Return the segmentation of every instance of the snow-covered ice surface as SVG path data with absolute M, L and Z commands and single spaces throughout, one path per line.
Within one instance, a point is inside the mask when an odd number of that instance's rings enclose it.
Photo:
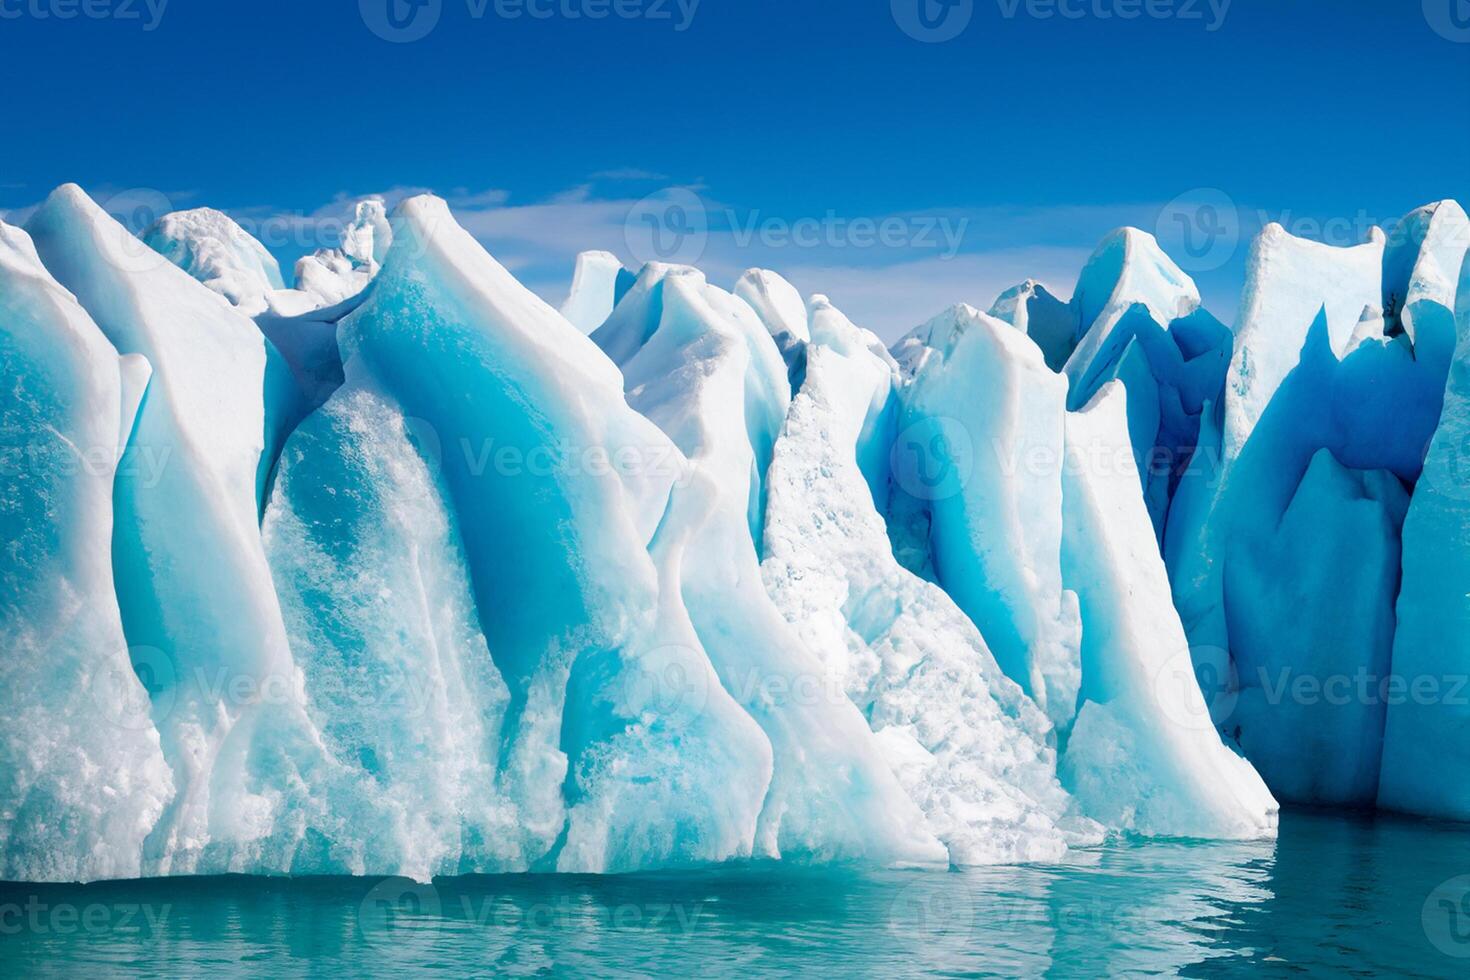
M 922 806 L 929 830 L 945 844 L 955 864 L 1053 860 L 1065 853 L 1069 800 L 1057 781 L 1048 719 L 1000 670 L 978 630 L 941 588 L 902 569 L 892 554 L 885 525 L 857 460 L 859 440 L 873 418 L 891 410 L 897 395 L 892 367 L 865 348 L 851 329 L 845 345 L 818 343 L 809 348 L 805 384 L 791 405 L 772 465 L 763 575 L 775 601 L 823 666 L 820 688 L 828 697 L 848 699 L 862 711 L 908 795 Z
M 774 271 L 752 269 L 722 288 L 691 267 L 653 263 L 635 274 L 609 253 L 583 253 L 560 311 L 525 289 L 430 197 L 360 204 L 337 245 L 301 259 L 289 288 L 268 251 L 220 211 L 176 212 L 136 239 L 73 186 L 64 186 L 19 229 L 0 224 L 1 634 L 11 655 L 0 669 L 0 879 L 62 880 L 226 872 L 435 875 L 481 872 L 627 872 L 755 859 L 932 867 L 1059 859 L 1108 835 L 1271 837 L 1278 800 L 1470 818 L 1470 718 L 1454 685 L 1470 663 L 1470 469 L 1470 220 L 1454 201 L 1427 206 L 1354 248 L 1329 248 L 1269 226 L 1254 245 L 1238 324 L 1221 324 L 1151 235 L 1125 228 L 1106 236 L 1065 302 L 1031 279 L 983 306 L 954 305 L 888 349 L 821 295 L 805 297 Z

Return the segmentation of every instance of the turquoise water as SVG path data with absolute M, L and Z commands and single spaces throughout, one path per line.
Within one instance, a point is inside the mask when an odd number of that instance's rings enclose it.
M 1470 829 L 1399 820 L 1288 813 L 1278 842 L 1247 844 L 1177 842 L 1112 846 L 1079 854 L 1063 866 L 1004 868 L 950 874 L 757 868 L 610 878 L 524 876 L 444 879 L 423 887 L 399 880 L 215 878 L 62 886 L 0 885 L 0 976 L 396 976 L 411 970 L 450 975 L 546 975 L 1095 976 L 1113 974 L 1470 976 Z

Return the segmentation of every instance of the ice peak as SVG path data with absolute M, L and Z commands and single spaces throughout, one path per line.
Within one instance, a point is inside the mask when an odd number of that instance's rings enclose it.
M 237 307 L 247 307 L 246 312 L 253 313 L 266 309 L 268 293 L 285 288 L 278 263 L 265 247 L 227 214 L 207 207 L 173 212 L 160 217 L 144 234 L 143 239 L 149 246 Z
M 632 286 L 636 278 L 613 253 L 598 250 L 580 252 L 576 258 L 572 284 L 567 298 L 561 308 L 562 314 L 585 334 L 591 334 L 605 322 L 618 303 Z
M 754 268 L 745 271 L 735 283 L 734 294 L 747 302 L 756 312 L 767 329 L 780 344 L 784 335 L 796 341 L 805 342 L 811 340 L 808 315 L 798 290 L 782 276 L 768 270 Z
M 1084 267 L 1072 300 L 1079 313 L 1083 331 L 1088 331 L 1111 311 L 1118 311 L 1136 302 L 1145 303 L 1163 325 L 1187 314 L 1199 306 L 1200 300 L 1196 284 L 1164 252 L 1153 235 L 1133 227 L 1118 228 L 1105 236 Z

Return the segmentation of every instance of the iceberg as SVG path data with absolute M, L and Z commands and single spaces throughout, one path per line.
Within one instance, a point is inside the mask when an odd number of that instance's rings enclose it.
M 252 792 L 245 777 L 256 728 L 267 711 L 257 692 L 293 686 L 294 672 L 274 585 L 266 561 L 258 527 L 260 480 L 266 433 L 266 342 L 250 321 L 181 270 L 166 262 L 138 265 L 138 242 L 73 184 L 57 189 L 31 218 L 27 228 L 48 271 L 74 294 L 118 352 L 145 356 L 153 370 L 114 488 L 112 559 L 123 626 L 130 649 L 148 651 L 139 668 L 154 675 L 153 716 L 177 791 L 144 847 L 151 873 L 232 868 L 269 829 L 270 795 Z
M 768 270 L 753 269 L 745 271 L 735 284 L 734 294 L 749 304 L 771 335 L 788 367 L 788 373 L 792 391 L 799 391 L 804 377 L 806 346 L 811 340 L 806 306 L 796 288 L 779 275 Z
M 297 317 L 339 304 L 359 294 L 376 274 L 393 236 L 381 200 L 371 199 L 357 203 L 355 220 L 342 231 L 340 248 L 319 249 L 297 262 L 294 288 L 285 288 L 278 264 L 268 250 L 229 216 L 208 207 L 166 214 L 143 234 L 143 242 L 248 316 Z
M 1077 346 L 1079 322 L 1075 306 L 1061 301 L 1051 294 L 1044 285 L 1034 280 L 1027 281 L 1004 292 L 997 298 L 988 312 L 990 316 L 1009 323 L 1029 336 L 1041 348 L 1047 365 L 1054 371 L 1061 372 Z
M 143 842 L 174 796 L 175 787 L 150 718 L 149 684 L 159 680 L 135 673 L 133 663 L 152 664 L 155 651 L 129 647 L 119 608 L 111 556 L 114 531 L 113 488 L 119 462 L 149 381 L 149 364 L 137 353 L 121 358 L 82 306 L 45 270 L 28 235 L 20 229 L 0 222 L 0 429 L 6 436 L 0 474 L 0 536 L 5 543 L 0 570 L 0 638 L 6 650 L 0 676 L 0 880 L 65 880 L 140 877 Z
M 583 333 L 590 335 L 606 321 L 621 298 L 632 285 L 635 278 L 612 253 L 601 251 L 587 251 L 577 255 L 573 281 L 569 295 L 561 308 L 562 315 Z
M 1193 281 L 1164 253 L 1153 236 L 1136 228 L 1122 228 L 1111 233 L 1101 242 L 1081 272 L 1071 304 L 1078 319 L 1078 344 L 1063 369 L 1076 392 L 1084 375 L 1100 361 L 1102 352 L 1112 343 L 1114 329 L 1137 305 L 1142 305 L 1156 322 L 1165 325 L 1194 313 L 1200 306 L 1199 292 Z
M 1068 409 L 1076 412 L 1091 401 L 1106 382 L 1120 381 L 1127 390 L 1128 426 L 1143 492 L 1157 538 L 1162 541 L 1171 500 L 1197 447 L 1204 402 L 1217 399 L 1231 356 L 1233 340 L 1230 330 L 1199 306 L 1198 290 L 1192 280 L 1163 254 L 1153 237 L 1135 229 L 1123 229 L 1105 239 L 1081 275 L 1072 307 L 1083 319 L 1083 338 L 1064 368 L 1070 383 Z
M 1290 802 L 1363 808 L 1382 798 L 1382 783 L 1402 779 L 1404 767 L 1391 759 L 1384 733 L 1399 709 L 1394 692 L 1404 681 L 1395 633 L 1395 603 L 1404 604 L 1412 555 L 1399 541 L 1413 502 L 1432 500 L 1431 482 L 1421 478 L 1425 447 L 1445 429 L 1440 416 L 1451 358 L 1454 291 L 1441 270 L 1462 260 L 1470 226 L 1458 205 L 1446 202 L 1411 213 L 1385 255 L 1381 232 L 1363 246 L 1339 250 L 1290 238 L 1279 228 L 1268 228 L 1253 249 L 1240 340 L 1221 410 L 1209 410 L 1200 443 L 1220 449 L 1214 460 L 1196 460 L 1175 498 L 1164 545 L 1177 602 L 1213 702 L 1212 720 L 1255 763 L 1279 797 Z M 1257 371 L 1260 351 L 1269 351 L 1281 373 Z M 1231 421 L 1243 442 L 1232 451 L 1229 444 Z M 1343 304 L 1344 282 L 1361 310 Z M 1280 356 L 1288 342 L 1300 348 L 1289 358 Z M 1419 325 L 1413 338 L 1403 322 Z
M 1062 587 L 1061 573 L 1063 437 L 1067 381 L 1047 368 L 1039 347 L 1013 327 L 962 304 L 920 328 L 928 342 L 916 376 L 905 391 L 894 454 L 897 485 L 910 497 L 923 502 L 930 516 L 932 559 L 939 583 L 981 631 L 1004 672 L 1035 700 L 1059 729 L 1066 730 L 1075 715 L 1080 679 L 1080 626 L 1075 595 Z
M 249 315 L 266 310 L 271 293 L 285 289 L 278 263 L 268 250 L 227 215 L 209 207 L 165 214 L 143 236 L 144 243 Z
M 0 421 L 7 435 L 1 482 L 0 634 L 14 653 L 0 673 L 0 877 L 33 881 L 228 873 L 433 876 L 484 873 L 624 873 L 767 861 L 931 868 L 1060 860 L 1109 836 L 1271 838 L 1279 801 L 1470 820 L 1463 692 L 1470 545 L 1463 449 L 1470 441 L 1470 220 L 1455 202 L 1431 203 L 1359 247 L 1331 248 L 1267 227 L 1252 249 L 1241 312 L 1233 330 L 1202 308 L 1197 287 L 1146 233 L 1124 228 L 1104 238 L 1065 304 L 1032 279 L 1000 295 L 987 312 L 957 304 L 889 347 L 819 293 L 807 299 L 777 273 L 752 268 L 722 289 L 694 267 L 651 262 L 634 275 L 608 253 L 584 253 L 560 311 L 521 285 L 433 196 L 360 203 L 338 246 L 304 258 L 289 289 L 264 248 L 219 211 L 176 212 L 136 238 L 68 184 L 16 229 L 0 223 Z
M 949 853 L 923 824 L 921 812 L 903 790 L 854 703 L 826 685 L 823 665 L 782 615 L 763 585 L 757 548 L 762 536 L 751 502 L 765 500 L 764 475 L 790 399 L 786 367 L 768 330 L 747 303 L 711 285 L 694 269 L 650 265 L 594 339 L 618 353 L 630 405 L 658 424 L 691 463 L 687 486 L 675 487 L 660 535 L 673 537 L 682 552 L 674 585 L 723 685 L 769 738 L 774 765 L 754 843 L 754 854 L 796 860 L 868 860 L 883 863 L 930 865 L 947 863 Z
M 877 736 L 881 752 L 908 795 L 922 808 L 927 829 L 946 845 L 952 865 L 1058 860 L 1071 842 L 1086 841 L 1087 827 L 1070 816 L 1070 801 L 1057 781 L 1049 720 L 999 668 L 979 632 L 942 589 L 902 568 L 893 556 L 879 505 L 858 462 L 859 445 L 875 419 L 893 411 L 898 395 L 892 363 L 869 350 L 855 327 L 823 316 L 825 340 L 808 347 L 805 385 L 792 403 L 772 462 L 763 576 L 774 601 L 823 665 L 822 689 L 855 703 Z
M 456 513 L 475 603 L 487 648 L 509 692 L 499 757 L 502 792 L 517 809 L 519 845 L 532 869 L 601 872 L 727 860 L 749 855 L 771 770 L 771 748 L 760 730 L 721 687 L 675 592 L 681 532 L 671 527 L 672 490 L 684 471 L 683 457 L 660 430 L 625 405 L 620 373 L 582 333 L 518 283 L 454 222 L 442 200 L 415 197 L 399 207 L 392 250 L 370 296 L 339 328 L 349 381 L 360 371 L 408 417 L 423 420 L 420 440 L 435 446 L 446 497 Z
M 1405 519 L 1403 534 L 1403 576 L 1397 604 L 1397 628 L 1393 640 L 1392 669 L 1396 684 L 1388 703 L 1379 802 L 1386 808 L 1458 820 L 1470 820 L 1470 790 L 1462 778 L 1470 759 L 1463 736 L 1470 722 L 1466 699 L 1467 638 L 1470 634 L 1470 487 L 1465 448 L 1470 447 L 1470 255 L 1464 255 L 1457 290 L 1458 342 L 1448 380 L 1441 417 Z
M 1166 572 L 1134 480 L 1124 389 L 1116 382 L 1105 387 L 1083 411 L 1067 414 L 1062 579 L 1078 598 L 1082 627 L 1080 704 L 1061 765 L 1064 782 L 1088 814 L 1104 824 L 1148 835 L 1251 839 L 1272 833 L 1279 806 L 1251 764 L 1225 746 L 1208 722 L 1208 710 L 1194 677 L 1186 635 L 1172 604 Z
M 1311 326 L 1319 311 L 1325 311 L 1328 341 L 1335 355 L 1343 357 L 1365 309 L 1381 305 L 1386 236 L 1375 226 L 1367 243 L 1343 249 L 1292 236 L 1276 222 L 1263 229 L 1252 245 L 1236 333 L 1235 350 L 1228 377 L 1222 449 L 1227 463 L 1235 459 L 1283 380 L 1297 364 Z

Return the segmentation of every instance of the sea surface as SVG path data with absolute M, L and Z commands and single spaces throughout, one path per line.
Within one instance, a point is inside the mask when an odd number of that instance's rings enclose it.
M 939 873 L 751 866 L 714 871 L 609 877 L 507 876 L 442 879 L 421 886 L 401 879 L 216 877 L 68 886 L 0 885 L 0 976 L 306 977 L 440 975 L 899 977 L 903 976 L 1470 976 L 1470 828 L 1396 819 L 1287 812 L 1275 843 L 1122 842 L 1075 854 L 1066 864 Z

